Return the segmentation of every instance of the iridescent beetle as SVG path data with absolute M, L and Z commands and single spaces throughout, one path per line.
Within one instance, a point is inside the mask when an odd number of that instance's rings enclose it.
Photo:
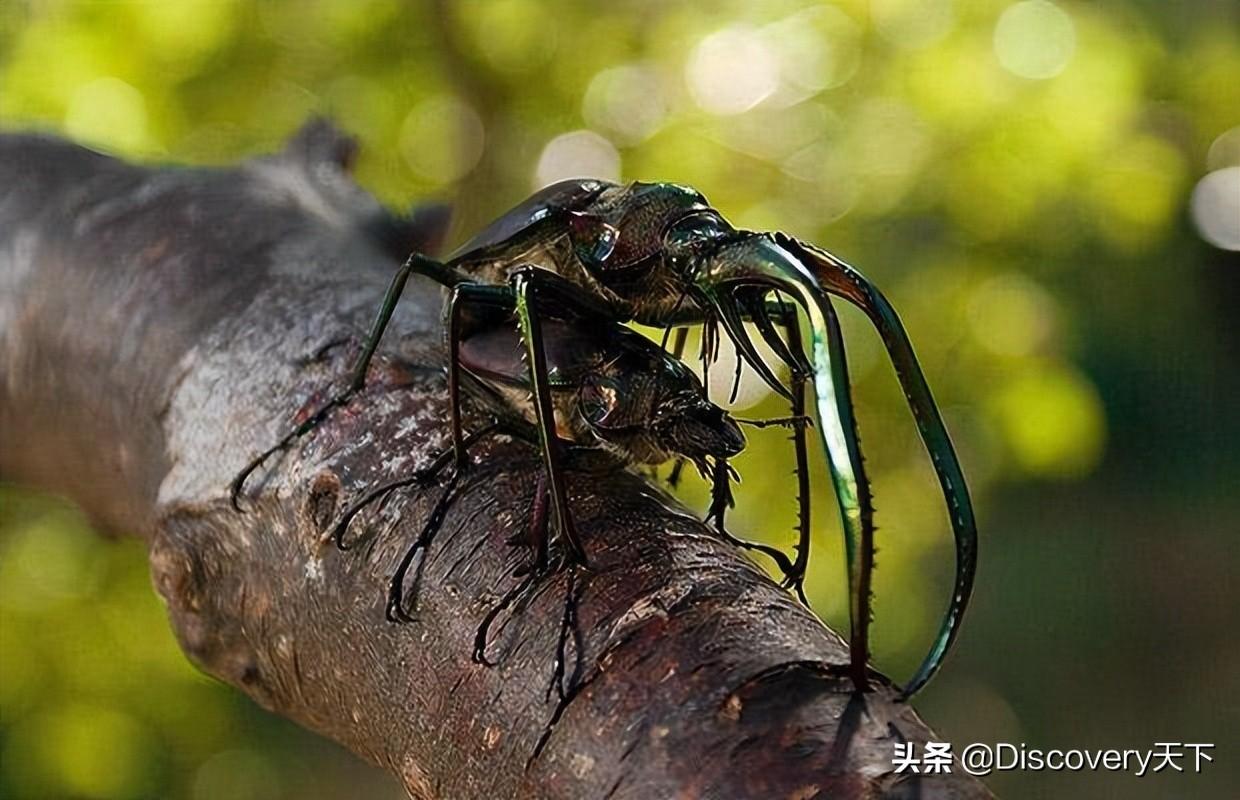
M 811 332 L 812 372 L 819 418 L 818 428 L 839 502 L 849 566 L 852 677 L 858 688 L 867 688 L 868 631 L 873 542 L 872 511 L 849 399 L 840 336 L 827 294 L 836 294 L 859 306 L 877 327 L 890 356 L 947 499 L 956 545 L 956 579 L 951 603 L 933 647 L 905 689 L 906 698 L 921 688 L 934 674 L 955 637 L 971 592 L 976 560 L 976 530 L 971 505 L 957 457 L 900 321 L 882 294 L 855 269 L 831 255 L 786 236 L 735 229 L 694 190 L 669 183 L 619 185 L 597 180 L 570 180 L 545 188 L 492 224 L 443 264 L 415 254 L 395 276 L 349 388 L 246 468 L 234 483 L 234 499 L 247 475 L 267 457 L 307 431 L 364 384 L 365 368 L 410 273 L 419 272 L 454 288 L 453 303 L 502 288 L 513 299 L 533 368 L 532 380 L 545 459 L 560 534 L 581 554 L 565 500 L 559 450 L 553 431 L 538 318 L 550 304 L 570 303 L 618 322 L 630 321 L 661 327 L 701 323 L 723 326 L 743 358 L 777 393 L 790 394 L 759 355 L 743 323 L 751 320 L 776 355 L 798 375 L 809 365 L 778 335 L 766 301 L 772 292 L 786 294 L 807 314 Z M 797 564 L 803 568 L 808 546 L 803 530 Z
M 737 420 L 707 399 L 702 384 L 690 369 L 641 335 L 606 320 L 586 320 L 571 314 L 542 320 L 551 401 L 558 439 L 577 447 L 603 449 L 621 466 L 661 464 L 674 457 L 688 458 L 705 476 L 742 450 L 746 442 Z M 394 622 L 412 619 L 404 607 L 406 577 L 417 553 L 429 547 L 453 497 L 468 447 L 482 436 L 502 430 L 522 434 L 538 418 L 530 402 L 530 377 L 512 311 L 502 296 L 494 293 L 491 302 L 453 305 L 457 338 L 449 368 L 449 387 L 456 407 L 462 387 L 494 420 L 491 424 L 466 436 L 459 428 L 460 417 L 454 418 L 454 446 L 412 475 L 374 488 L 344 512 L 333 533 L 338 546 L 344 547 L 344 535 L 355 516 L 370 503 L 402 486 L 434 481 L 445 468 L 454 467 L 419 537 L 406 552 L 390 582 L 386 616 Z M 545 486 L 538 487 L 528 538 L 536 553 L 530 576 L 545 575 L 548 562 Z M 786 569 L 791 568 L 783 554 L 762 544 L 731 540 L 766 553 Z

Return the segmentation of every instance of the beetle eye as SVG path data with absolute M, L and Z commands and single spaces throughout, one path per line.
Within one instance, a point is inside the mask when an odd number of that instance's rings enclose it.
M 579 392 L 579 401 L 582 414 L 588 423 L 597 426 L 606 426 L 609 421 L 609 417 L 615 410 L 618 404 L 619 397 L 616 384 L 606 379 L 599 377 L 593 377 L 586 380 Z
M 689 269 L 700 259 L 707 256 L 716 249 L 734 232 L 733 228 L 715 212 L 697 212 L 682 218 L 669 227 L 664 236 L 665 253 L 674 266 L 683 269 Z
M 569 216 L 568 227 L 575 254 L 586 266 L 599 266 L 614 252 L 619 236 L 618 229 L 596 216 L 579 212 L 571 212 Z

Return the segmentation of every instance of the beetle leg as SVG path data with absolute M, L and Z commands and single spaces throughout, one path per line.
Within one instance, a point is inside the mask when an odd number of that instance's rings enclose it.
M 894 309 L 880 291 L 855 268 L 824 250 L 803 243 L 782 234 L 774 234 L 774 241 L 793 252 L 826 290 L 843 297 L 863 310 L 877 329 L 892 362 L 946 500 L 956 548 L 956 576 L 950 603 L 932 647 L 915 674 L 899 697 L 906 700 L 921 689 L 936 673 L 957 635 L 972 592 L 977 560 L 977 539 L 976 520 L 959 460 L 908 337 Z
M 577 628 L 577 611 L 579 603 L 580 591 L 584 589 L 584 583 L 579 587 L 577 582 L 579 566 L 560 559 L 555 569 L 525 569 L 523 579 L 503 596 L 487 613 L 476 631 L 472 659 L 476 663 L 490 668 L 497 664 L 487 659 L 486 654 L 490 639 L 490 629 L 500 614 L 517 604 L 523 596 L 529 594 L 539 585 L 558 572 L 560 567 L 567 565 L 567 586 L 565 600 L 557 642 L 552 679 L 547 687 L 546 700 L 550 700 L 551 692 L 555 691 L 562 702 L 566 699 L 579 677 L 583 648 Z M 567 651 L 569 638 L 573 640 L 578 662 L 571 674 L 567 674 Z M 521 569 L 513 574 L 522 574 Z
M 726 459 L 716 458 L 709 473 L 711 477 L 711 502 L 704 521 L 714 521 L 717 532 L 726 535 L 726 530 L 724 518 L 727 509 L 735 507 L 735 501 L 731 488 L 731 469 Z
M 547 478 L 545 474 L 539 476 L 535 490 L 534 505 L 532 509 L 527 532 L 528 538 L 534 552 L 533 573 L 540 574 L 548 571 L 549 557 L 549 539 L 548 516 L 549 495 Z
M 555 308 L 557 317 L 563 318 L 570 315 L 583 321 L 588 322 L 602 318 L 612 321 L 622 320 L 614 306 L 599 297 L 584 290 L 559 274 L 546 269 L 527 264 L 512 271 L 509 276 L 511 284 L 522 276 L 533 285 L 534 290 L 545 299 L 554 299 L 563 302 Z
M 352 369 L 349 383 L 344 390 L 333 397 L 271 447 L 261 453 L 244 466 L 231 482 L 229 488 L 229 499 L 234 508 L 240 512 L 239 499 L 249 476 L 271 456 L 286 449 L 295 441 L 311 431 L 327 418 L 334 409 L 345 404 L 365 386 L 369 366 L 410 275 L 416 273 L 425 275 L 445 285 L 451 286 L 464 280 L 460 274 L 441 263 L 415 252 L 402 264 L 393 277 L 386 291 L 379 311 L 366 338 L 362 351 Z
M 458 469 L 463 468 L 467 458 L 463 444 L 460 389 L 460 331 L 463 294 L 463 285 L 452 288 L 447 312 L 448 320 L 447 331 L 448 353 L 447 367 L 448 371 L 448 388 L 452 439 Z
M 808 456 L 805 428 L 810 421 L 806 413 L 805 391 L 810 367 L 802 346 L 795 308 L 780 301 L 769 303 L 764 300 L 765 290 L 741 297 L 741 303 L 748 319 L 754 323 L 763 338 L 776 354 L 790 369 L 791 405 L 792 416 L 785 419 L 761 421 L 737 420 L 762 427 L 777 424 L 789 424 L 794 429 L 791 438 L 794 445 L 798 486 L 797 503 L 798 503 L 796 560 L 785 571 L 784 586 L 793 588 L 801 602 L 808 606 L 804 586 L 811 546 L 811 525 Z M 772 320 L 773 316 L 785 330 L 785 337 L 780 336 Z
M 716 532 L 725 542 L 744 549 L 759 552 L 772 559 L 786 577 L 792 574 L 793 564 L 786 554 L 774 547 L 758 542 L 749 541 L 732 535 L 726 528 L 724 517 L 727 508 L 734 507 L 734 500 L 730 486 L 734 472 L 725 459 L 716 459 L 712 471 L 712 501 L 705 518 L 707 522 L 713 521 Z
M 535 572 L 529 570 L 520 582 L 502 597 L 499 602 L 488 611 L 476 631 L 472 659 L 476 663 L 488 667 L 495 666 L 495 662 L 489 661 L 486 657 L 486 651 L 489 640 L 489 631 L 494 622 L 503 611 L 509 608 L 524 594 L 532 587 L 536 577 Z
M 811 509 L 808 464 L 808 449 L 804 425 L 794 426 L 791 438 L 793 444 L 796 464 L 798 517 L 797 522 L 798 542 L 796 548 L 796 560 L 785 581 L 785 585 L 792 587 L 803 604 L 809 605 L 803 589 L 811 548 Z M 801 343 L 799 325 L 795 311 L 779 303 L 779 316 L 787 338 L 791 369 L 792 396 L 791 411 L 794 416 L 805 416 L 806 402 L 807 371 L 802 367 L 807 366 L 804 350 Z M 759 318 L 768 316 L 760 313 Z
M 860 451 L 839 322 L 827 297 L 803 282 L 783 282 L 809 315 L 813 334 L 813 377 L 821 426 L 819 430 L 838 501 L 845 541 L 849 580 L 850 612 L 850 673 L 858 691 L 869 689 L 867 668 L 870 613 L 870 587 L 873 557 L 873 512 Z M 786 303 L 778 303 L 768 309 L 750 308 L 751 316 L 761 317 L 768 311 L 782 320 L 786 333 L 796 391 L 792 391 L 794 417 L 804 415 L 806 382 L 809 374 L 795 365 L 807 365 L 796 316 Z M 800 594 L 810 550 L 808 463 L 803 428 L 794 431 L 793 439 L 797 459 L 798 501 L 801 512 L 798 553 L 793 584 Z M 779 281 L 779 270 L 775 270 L 775 282 Z
M 673 358 L 680 360 L 683 356 L 688 334 L 688 327 L 676 327 L 671 339 L 669 351 Z M 672 469 L 667 478 L 668 486 L 674 490 L 678 487 L 685 462 L 683 457 L 678 456 L 675 460 Z M 665 332 L 663 344 L 664 349 L 668 349 L 668 336 Z M 673 326 L 668 326 L 667 330 L 669 334 L 672 330 Z
M 832 342 L 839 338 L 830 331 L 836 324 L 822 284 L 791 248 L 773 234 L 743 234 L 717 250 L 698 277 L 699 286 L 705 291 L 739 345 L 744 346 L 743 331 L 735 321 L 737 304 L 746 300 L 754 289 L 788 292 L 807 314 L 812 332 L 812 376 L 819 419 L 818 434 L 824 448 L 838 501 L 850 566 L 850 617 L 853 623 L 855 644 L 865 644 L 857 637 L 868 625 L 858 618 L 869 601 L 861 599 L 859 583 L 862 570 L 857 567 L 858 554 L 866 549 L 861 542 L 871 531 L 864 513 L 857 476 L 860 467 L 853 426 L 846 418 L 852 411 L 841 390 L 847 388 L 847 375 L 832 360 Z M 853 647 L 853 680 L 858 689 L 867 689 L 866 648 Z
M 845 351 L 838 319 L 829 301 L 824 298 L 827 355 L 832 376 L 836 413 L 843 432 L 856 489 L 856 509 L 844 508 L 847 558 L 849 570 L 850 616 L 850 670 L 854 683 L 860 691 L 867 688 L 868 631 L 872 615 L 871 585 L 874 560 L 874 533 L 872 497 L 861 451 L 852 398 Z M 801 544 L 798 548 L 798 593 L 807 568 L 810 546 L 808 462 L 804 428 L 794 430 L 793 440 L 797 458 L 798 500 L 803 513 L 799 526 Z M 795 307 L 781 302 L 767 306 L 784 327 L 789 346 L 798 363 L 807 364 Z M 794 394 L 793 415 L 804 415 L 807 373 L 797 375 L 798 390 Z M 850 525 L 851 511 L 856 513 L 855 525 Z
M 511 290 L 507 287 L 461 282 L 452 287 L 447 306 L 448 386 L 452 438 L 458 468 L 464 468 L 468 460 L 463 434 L 461 400 L 461 376 L 460 349 L 464 311 L 469 304 L 490 306 L 506 309 L 513 309 L 514 303 Z
M 426 467 L 418 470 L 408 477 L 399 479 L 377 486 L 347 508 L 334 528 L 331 537 L 339 549 L 344 550 L 349 549 L 344 543 L 344 537 L 351 522 L 365 507 L 379 498 L 397 489 L 416 484 L 427 484 L 436 479 L 440 472 L 450 464 L 455 454 L 455 449 L 445 449 L 436 454 Z M 479 440 L 496 432 L 500 426 L 498 422 L 493 422 L 464 437 L 463 444 L 466 450 Z
M 570 637 L 574 638 L 576 621 L 577 605 L 576 568 L 569 567 L 564 607 L 561 618 L 554 661 L 552 677 L 545 694 L 545 700 L 549 701 L 553 690 L 557 693 L 560 703 L 566 699 L 565 682 L 567 666 L 567 647 Z M 582 659 L 579 644 L 576 649 L 578 663 Z M 569 677 L 570 685 L 579 670 L 574 668 L 574 674 Z
M 563 613 L 561 619 L 551 685 L 547 689 L 546 699 L 549 700 L 553 688 L 557 694 L 556 705 L 526 765 L 527 769 L 543 750 L 567 707 L 589 681 L 581 678 L 584 648 L 577 625 L 581 591 L 584 591 L 584 582 L 579 586 L 576 579 L 577 565 L 570 565 Z M 575 666 L 564 687 L 567 657 L 567 647 L 570 636 L 574 642 Z
M 735 422 L 757 428 L 780 427 L 794 428 L 800 426 L 813 426 L 812 417 L 805 415 L 758 419 L 731 417 Z
M 389 583 L 388 598 L 385 611 L 386 618 L 391 622 L 409 622 L 414 620 L 412 614 L 404 608 L 405 593 L 404 582 L 414 559 L 418 553 L 427 549 L 438 531 L 442 526 L 445 515 L 455 496 L 460 473 L 455 470 L 448 480 L 443 492 L 433 508 L 431 513 L 419 536 L 406 551 Z
M 539 287 L 542 276 L 552 274 L 534 267 L 515 271 L 511 277 L 511 285 L 516 298 L 516 311 L 527 350 L 531 386 L 549 486 L 559 532 L 574 561 L 585 565 L 586 556 L 576 532 L 568 506 L 566 484 L 562 464 L 561 444 L 555 429 L 555 421 L 539 314 Z
M 729 397 L 729 404 L 734 404 L 738 396 L 743 372 L 744 359 L 738 357 L 735 364 L 733 381 Z

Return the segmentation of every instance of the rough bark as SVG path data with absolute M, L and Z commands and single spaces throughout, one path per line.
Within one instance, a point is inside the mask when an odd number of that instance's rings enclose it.
M 415 798 L 584 797 L 643 798 L 986 797 L 985 787 L 963 775 L 924 777 L 891 774 L 894 742 L 924 742 L 934 735 L 880 678 L 876 692 L 856 697 L 835 666 L 848 663 L 844 642 L 651 483 L 586 458 L 571 464 L 572 504 L 595 569 L 582 590 L 579 623 L 568 663 L 580 686 L 540 757 L 526 763 L 556 704 L 546 698 L 567 582 L 561 575 L 499 627 L 491 669 L 470 663 L 475 626 L 529 556 L 506 542 L 526 521 L 539 464 L 527 444 L 502 438 L 482 444 L 420 572 L 416 623 L 398 625 L 383 620 L 386 580 L 441 490 L 434 486 L 401 492 L 354 524 L 352 549 L 341 552 L 323 540 L 341 509 L 369 487 L 423 465 L 446 441 L 439 290 L 426 281 L 412 281 L 363 395 L 254 478 L 244 515 L 229 507 L 226 485 L 236 470 L 342 379 L 401 250 L 429 244 L 438 226 L 392 219 L 347 177 L 350 142 L 321 125 L 306 130 L 281 153 L 228 169 L 148 168 L 124 163 L 51 138 L 8 134 L 0 143 L 0 475 L 65 493 L 109 528 L 147 540 L 153 577 L 185 652 L 206 671 L 238 687 L 264 706 L 292 718 L 394 772 Z

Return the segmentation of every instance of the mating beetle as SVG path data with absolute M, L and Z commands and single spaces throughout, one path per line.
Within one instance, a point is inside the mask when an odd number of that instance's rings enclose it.
M 703 386 L 695 374 L 648 339 L 624 327 L 604 320 L 589 321 L 570 315 L 541 320 L 552 411 L 558 439 L 579 447 L 598 448 L 612 455 L 620 466 L 658 464 L 675 457 L 687 458 L 705 475 L 742 450 L 746 442 L 737 420 L 706 398 Z M 459 337 L 449 369 L 449 385 L 466 389 L 495 422 L 454 442 L 453 449 L 435 458 L 430 466 L 412 475 L 376 488 L 345 511 L 333 534 L 340 546 L 351 520 L 370 502 L 402 486 L 431 481 L 458 456 L 453 471 L 419 538 L 408 549 L 390 583 L 386 615 L 393 621 L 411 619 L 404 609 L 404 582 L 416 553 L 429 546 L 445 514 L 465 463 L 459 458 L 474 440 L 497 430 L 525 431 L 538 417 L 529 402 L 531 381 L 512 311 L 493 293 L 488 302 L 452 305 Z M 531 575 L 544 574 L 548 563 L 545 486 L 539 485 L 530 530 L 536 558 Z M 790 568 L 782 554 L 763 545 L 732 540 L 769 554 L 786 569 Z M 454 408 L 454 420 L 459 423 L 459 409 Z
M 669 357 L 646 338 L 626 328 L 609 326 L 605 333 L 553 318 L 544 322 L 544 337 L 557 431 L 562 440 L 583 444 L 595 443 L 628 464 L 661 464 L 678 455 L 687 458 L 705 473 L 709 470 L 708 457 L 727 459 L 743 450 L 745 439 L 737 423 L 723 409 L 708 400 L 700 380 L 680 361 Z M 527 401 L 530 383 L 522 345 L 514 324 L 508 321 L 462 337 L 458 365 L 484 388 L 497 395 L 496 411 L 519 408 L 528 423 L 537 423 Z
M 873 531 L 866 485 L 841 363 L 837 324 L 826 296 L 836 294 L 861 308 L 876 327 L 888 351 L 947 500 L 956 546 L 957 574 L 951 603 L 932 649 L 903 693 L 913 695 L 933 676 L 956 635 L 971 592 L 976 560 L 976 528 L 971 503 L 957 457 L 900 319 L 882 293 L 856 269 L 830 254 L 784 235 L 736 230 L 693 189 L 667 183 L 618 185 L 596 180 L 573 180 L 547 187 L 492 225 L 452 257 L 452 264 L 482 281 L 499 284 L 511 269 L 512 255 L 548 267 L 611 306 L 617 316 L 656 326 L 719 320 L 741 354 L 776 391 L 787 394 L 756 351 L 741 321 L 753 319 L 761 335 L 795 374 L 800 364 L 774 331 L 763 300 L 773 291 L 789 295 L 808 315 L 812 335 L 813 375 L 820 418 L 819 429 L 839 500 L 849 559 L 853 679 L 864 687 Z
M 810 367 L 817 401 L 820 435 L 837 493 L 849 562 L 852 677 L 858 688 L 865 688 L 873 541 L 872 513 L 847 387 L 841 339 L 828 296 L 833 293 L 860 307 L 875 324 L 888 351 L 947 500 L 956 544 L 956 578 L 952 601 L 934 645 L 903 694 L 912 695 L 934 674 L 954 639 L 971 592 L 976 560 L 976 527 L 960 464 L 900 321 L 882 294 L 860 272 L 829 254 L 783 235 L 736 230 L 694 190 L 669 183 L 619 185 L 597 180 L 571 180 L 544 189 L 493 223 L 443 264 L 415 254 L 395 276 L 349 388 L 246 468 L 234 483 L 234 498 L 247 474 L 267 456 L 307 431 L 363 384 L 366 367 L 410 273 L 425 274 L 453 288 L 453 302 L 502 291 L 515 306 L 530 360 L 538 423 L 559 531 L 574 553 L 582 555 L 565 501 L 558 444 L 554 432 L 539 319 L 552 305 L 575 304 L 596 316 L 663 327 L 700 323 L 723 326 L 743 358 L 778 393 L 790 395 L 758 353 L 742 322 L 748 319 L 795 376 Z M 772 292 L 788 295 L 809 317 L 812 367 L 778 335 L 765 301 Z M 804 567 L 808 531 L 803 529 L 798 565 Z

